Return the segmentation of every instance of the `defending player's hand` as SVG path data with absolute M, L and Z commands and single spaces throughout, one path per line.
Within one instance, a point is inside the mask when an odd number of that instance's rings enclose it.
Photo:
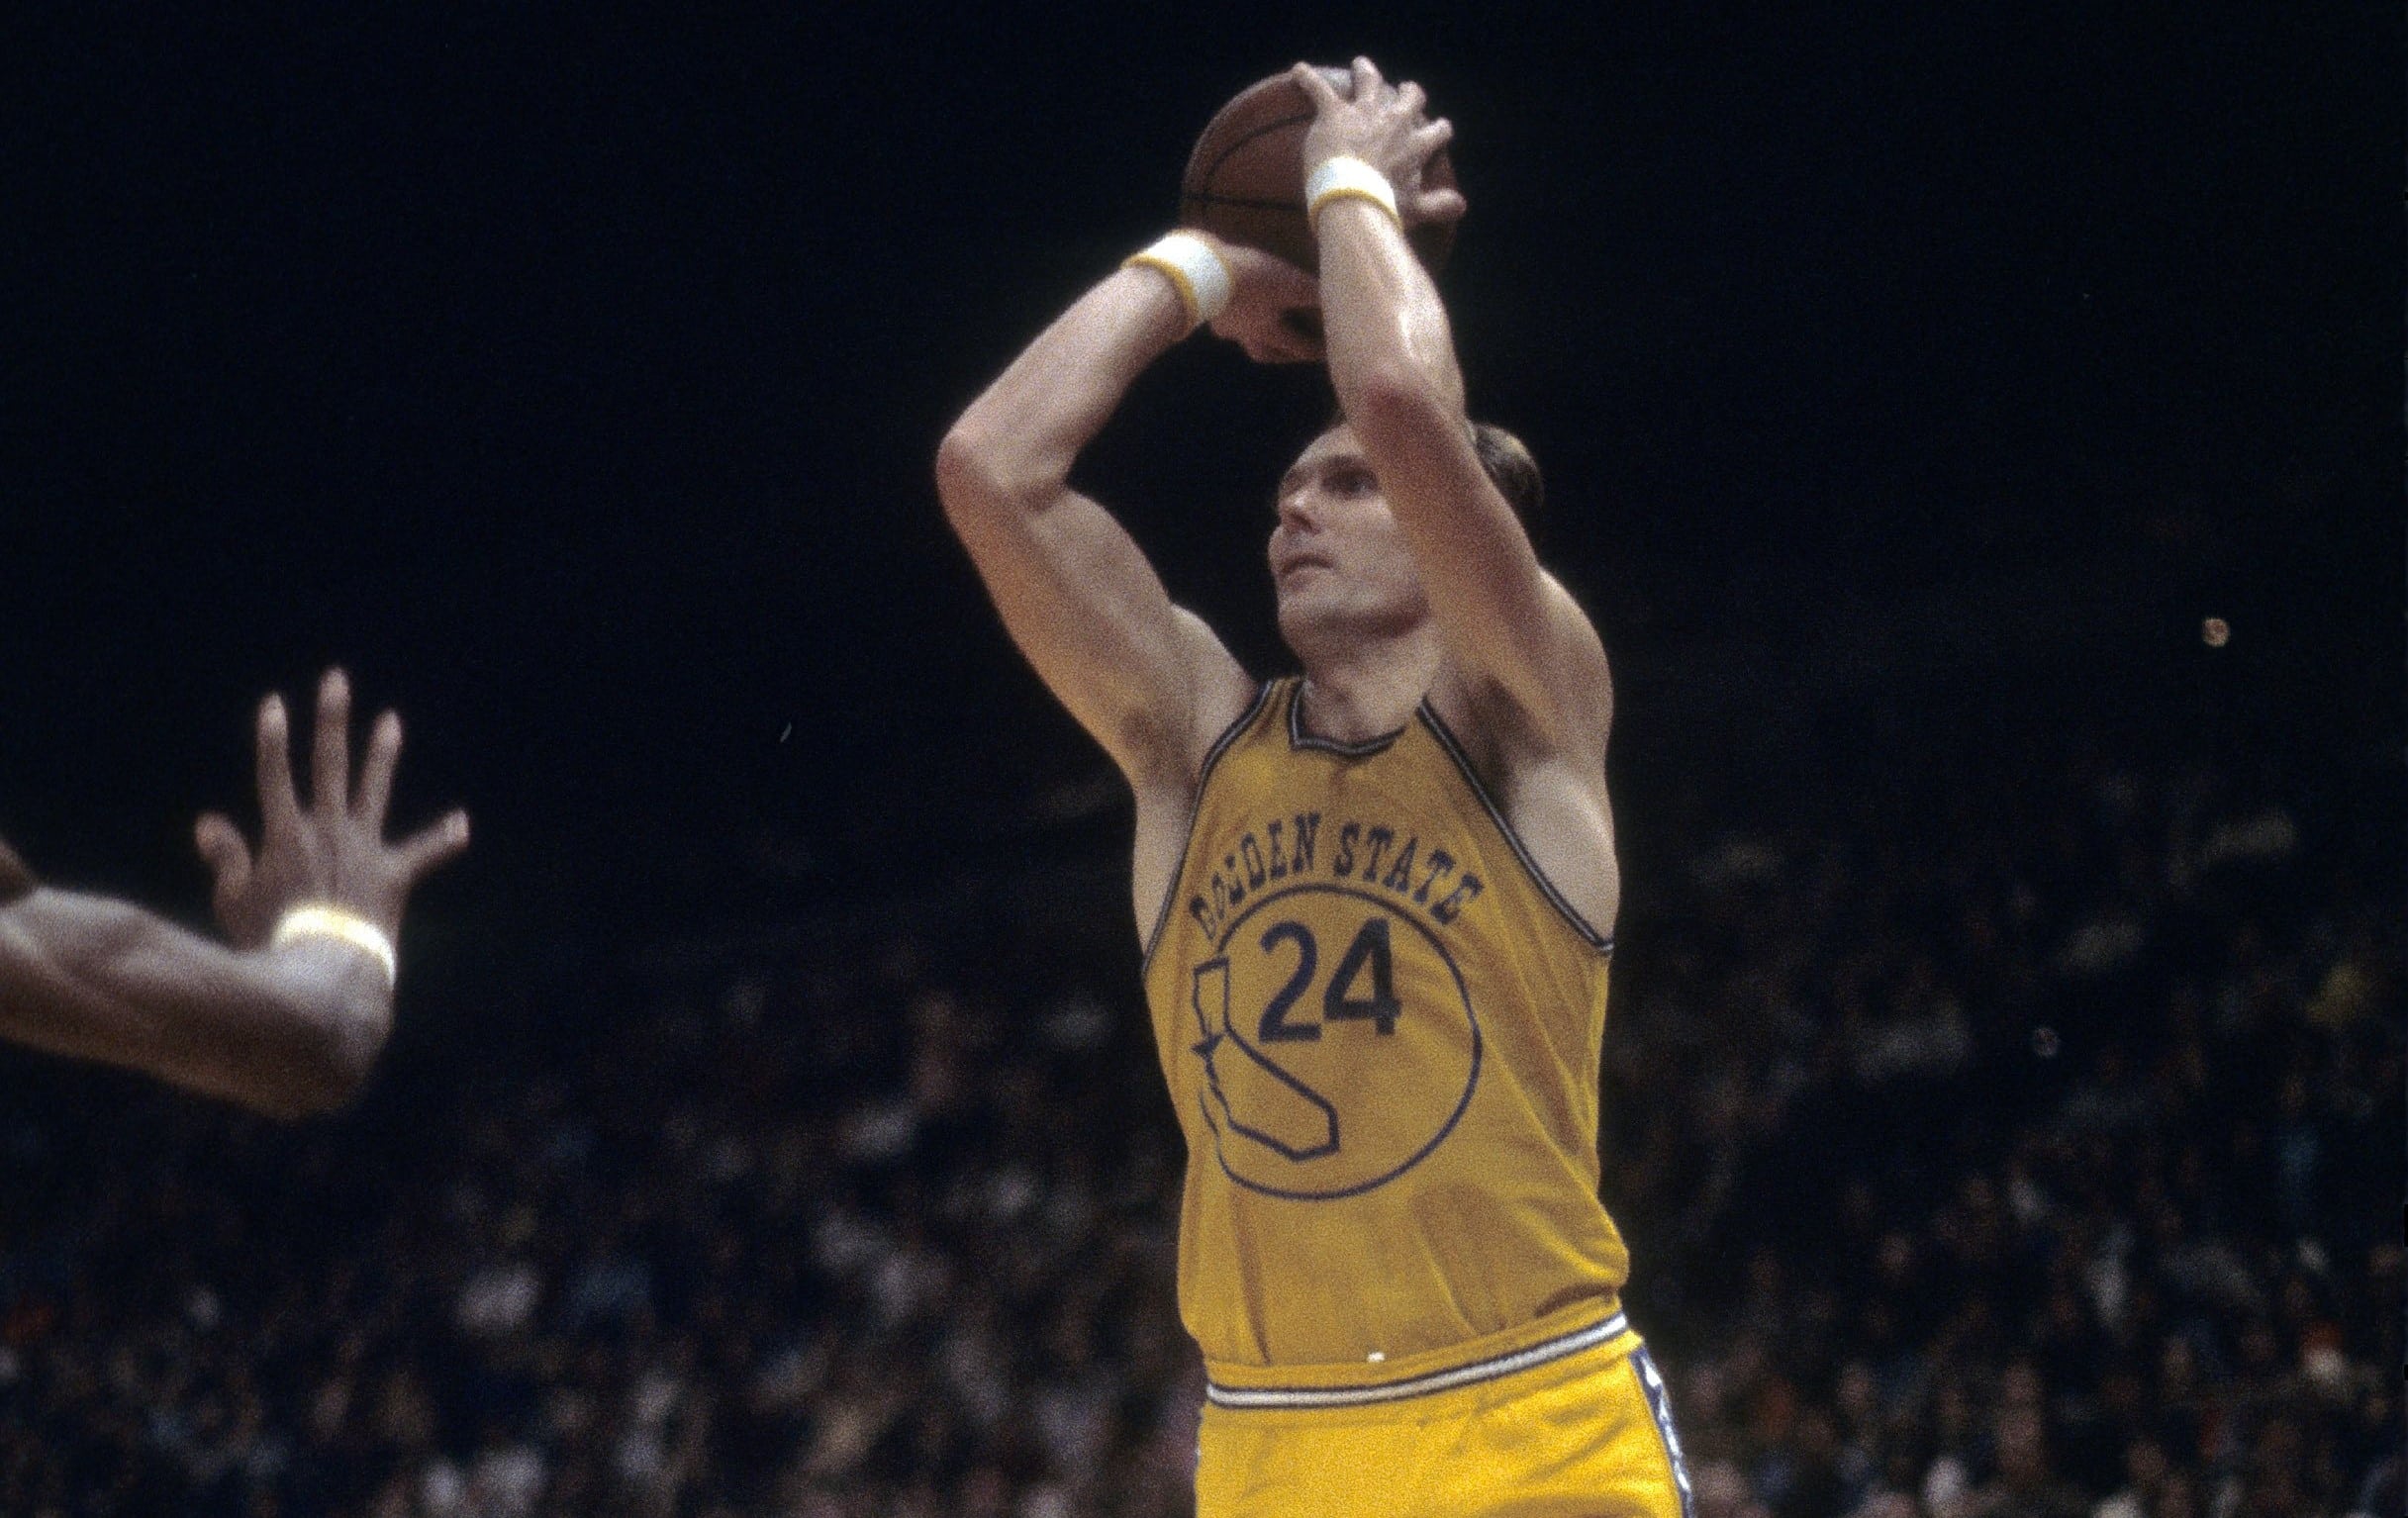
M 1273 254 L 1199 233 L 1207 238 L 1229 272 L 1232 283 L 1231 300 L 1210 326 L 1216 335 L 1239 344 L 1253 361 L 1264 363 L 1318 362 L 1325 356 L 1312 323 L 1298 324 L 1299 313 L 1318 313 L 1319 287 L 1317 279 Z
M 256 732 L 261 836 L 255 856 L 240 829 L 222 813 L 205 813 L 196 824 L 196 845 L 216 876 L 212 902 L 220 924 L 237 947 L 261 946 L 286 909 L 305 902 L 332 902 L 368 919 L 396 937 L 406 898 L 421 878 L 467 847 L 467 814 L 458 809 L 396 845 L 384 841 L 385 818 L 402 738 L 399 716 L 389 711 L 377 717 L 354 792 L 349 757 L 350 692 L 340 670 L 329 670 L 319 688 L 309 806 L 305 808 L 297 795 L 290 765 L 288 723 L 282 699 L 271 694 L 260 708 Z
M 1319 70 L 1304 62 L 1295 65 L 1294 75 L 1317 113 L 1301 146 L 1306 179 L 1327 159 L 1343 155 L 1361 159 L 1386 176 L 1396 191 L 1398 215 L 1406 227 L 1458 221 L 1468 209 L 1464 196 L 1456 189 L 1428 187 L 1423 170 L 1434 153 L 1452 140 L 1453 128 L 1445 118 L 1432 121 L 1425 117 L 1426 95 L 1416 82 L 1390 87 L 1369 58 L 1355 58 L 1351 97 L 1341 97 Z

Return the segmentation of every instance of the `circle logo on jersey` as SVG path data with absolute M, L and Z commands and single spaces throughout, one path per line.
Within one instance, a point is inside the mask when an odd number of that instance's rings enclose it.
M 1297 1200 L 1357 1195 L 1392 1181 L 1427 1157 L 1451 1133 L 1470 1101 L 1480 1074 L 1482 1037 L 1468 989 L 1450 953 L 1425 924 L 1381 896 L 1339 885 L 1300 884 L 1265 896 L 1225 927 L 1212 956 L 1193 970 L 1191 1002 L 1198 1036 L 1189 1052 L 1202 1066 L 1195 1091 L 1225 1175 L 1250 1189 Z

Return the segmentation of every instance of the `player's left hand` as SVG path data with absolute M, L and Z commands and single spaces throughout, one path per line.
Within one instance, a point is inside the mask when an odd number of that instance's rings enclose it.
M 1325 355 L 1312 319 L 1318 319 L 1319 281 L 1276 255 L 1200 233 L 1219 255 L 1232 280 L 1232 299 L 1210 326 L 1215 335 L 1238 344 L 1257 363 L 1319 362 Z
M 359 914 L 396 937 L 407 897 L 421 878 L 467 847 L 468 817 L 458 809 L 396 845 L 384 841 L 385 818 L 402 737 L 399 717 L 389 711 L 378 716 L 354 792 L 349 754 L 350 692 L 342 672 L 330 669 L 319 689 L 309 805 L 305 809 L 293 785 L 285 705 L 272 694 L 259 709 L 256 737 L 261 835 L 255 856 L 239 828 L 222 813 L 204 813 L 196 827 L 196 844 L 216 876 L 212 904 L 222 927 L 238 948 L 263 945 L 284 911 L 307 902 L 328 902 Z
M 1362 159 L 1387 177 L 1396 192 L 1399 216 L 1405 227 L 1460 221 L 1468 204 L 1457 189 L 1426 186 L 1424 170 L 1431 157 L 1453 138 L 1453 128 L 1446 119 L 1426 119 L 1426 94 L 1411 80 L 1391 88 L 1368 57 L 1357 57 L 1352 64 L 1352 94 L 1341 97 L 1320 69 L 1301 62 L 1292 72 L 1315 110 L 1315 120 L 1302 141 L 1302 166 L 1306 180 L 1328 158 L 1344 155 Z

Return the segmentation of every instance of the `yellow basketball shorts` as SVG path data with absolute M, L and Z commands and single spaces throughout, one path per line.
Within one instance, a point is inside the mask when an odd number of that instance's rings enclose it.
M 1662 1376 L 1634 1334 L 1624 1334 L 1542 1365 L 1416 1395 L 1352 1406 L 1226 1406 L 1208 1400 L 1201 1416 L 1197 1518 L 1689 1518 L 1690 1490 Z

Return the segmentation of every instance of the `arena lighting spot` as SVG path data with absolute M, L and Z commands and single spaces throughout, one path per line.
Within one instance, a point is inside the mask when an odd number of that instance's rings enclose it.
M 2230 637 L 2230 627 L 2224 618 L 2209 616 L 2202 621 L 2201 638 L 2208 647 L 2219 648 L 2225 645 Z

